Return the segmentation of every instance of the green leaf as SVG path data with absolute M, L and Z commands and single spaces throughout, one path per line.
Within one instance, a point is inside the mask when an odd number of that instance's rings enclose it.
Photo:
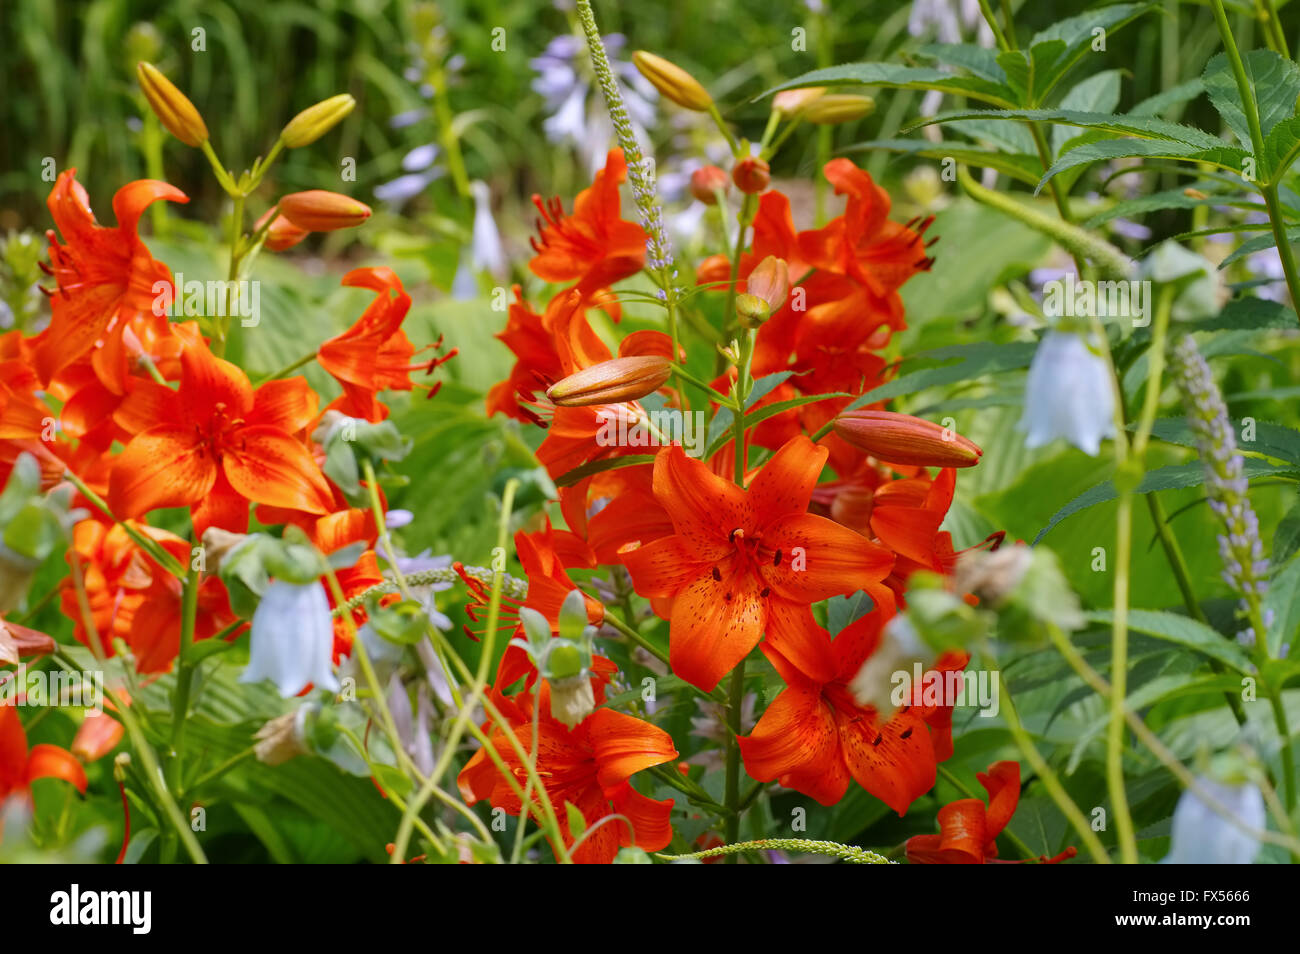
M 874 610 L 874 600 L 863 590 L 849 595 L 832 597 L 827 602 L 827 629 L 832 638 L 839 635 L 845 628 Z
M 941 365 L 907 373 L 862 395 L 849 404 L 844 410 L 856 409 L 878 401 L 913 393 L 931 387 L 974 379 L 986 374 L 1028 367 L 1037 346 L 1031 342 L 1014 342 L 1004 343 L 976 342 L 971 344 L 950 346 L 919 353 L 912 360 L 942 361 Z
M 766 419 L 796 408 L 823 400 L 854 396 L 846 392 L 830 392 L 819 394 L 802 396 L 764 406 L 745 415 L 744 424 L 746 430 Z M 725 445 L 734 436 L 724 428 L 707 447 L 704 458 L 708 459 Z M 728 428 L 733 416 L 728 412 Z
M 932 68 L 903 66 L 889 63 L 857 63 L 837 66 L 811 71 L 768 90 L 755 99 L 760 99 L 783 90 L 813 86 L 830 86 L 854 84 L 899 89 L 937 90 L 974 99 L 994 105 L 1010 108 L 1018 105 L 1015 92 L 1004 84 L 977 77 L 962 76 Z
M 589 476 L 611 470 L 651 463 L 655 461 L 655 455 L 626 455 L 592 461 L 562 475 L 554 481 L 558 488 L 572 486 Z
M 1300 66 L 1270 50 L 1260 49 L 1245 53 L 1242 60 L 1248 82 L 1255 96 L 1261 130 L 1266 137 L 1278 123 L 1295 115 L 1297 99 L 1300 95 Z M 1249 148 L 1253 145 L 1239 90 L 1226 53 L 1219 53 L 1209 60 L 1202 74 L 1202 80 L 1213 104 L 1242 145 Z
M 1035 105 L 1040 102 L 1059 74 L 1056 70 L 1056 64 L 1065 57 L 1066 45 L 1062 40 L 1051 40 L 1036 44 L 1029 50 L 1008 50 L 998 55 L 997 61 L 1007 75 L 1007 85 L 1015 91 L 1018 101 L 1025 105 Z
M 585 832 L 587 827 L 585 817 L 579 808 L 571 802 L 565 801 L 565 808 L 569 831 L 572 838 L 576 840 Z
M 1030 49 L 1036 52 L 1040 46 L 1061 44 L 1061 51 L 1051 63 L 1041 70 L 1036 84 L 1045 96 L 1074 64 L 1093 47 L 1099 29 L 1104 40 L 1110 32 L 1119 28 L 1141 15 L 1155 8 L 1153 4 L 1134 3 L 1112 5 L 1059 21 L 1039 32 L 1030 40 Z
M 1300 655 L 1296 654 L 1295 638 L 1297 628 L 1300 624 L 1300 560 L 1291 559 L 1270 582 L 1269 589 L 1263 598 L 1262 608 L 1266 617 L 1271 612 L 1273 617 L 1268 636 L 1268 645 L 1271 653 L 1279 653 L 1282 646 L 1291 643 L 1292 660 L 1300 661 Z M 1300 505 L 1287 515 L 1287 520 L 1295 519 L 1290 532 L 1300 538 Z M 1290 558 L 1277 556 L 1277 545 L 1275 541 L 1273 559 L 1277 564 Z M 1279 526 L 1277 533 L 1282 535 L 1283 529 Z
M 1162 158 L 1209 164 L 1240 176 L 1243 169 L 1243 162 L 1250 154 L 1237 147 L 1226 145 L 1204 148 L 1168 139 L 1149 139 L 1123 138 L 1087 143 L 1067 151 L 1055 162 L 1043 177 L 1036 191 L 1040 191 L 1051 179 L 1067 170 L 1097 161 L 1124 158 Z
M 1036 185 L 1041 175 L 1041 163 L 1037 157 L 1029 154 L 1011 154 L 995 149 L 950 142 L 939 144 L 923 140 L 892 139 L 888 140 L 874 140 L 855 144 L 847 148 L 845 152 L 880 150 L 919 157 L 942 160 L 948 158 L 970 165 L 986 168 L 992 168 L 1030 186 Z
M 1295 329 L 1300 322 L 1293 308 L 1267 299 L 1250 297 L 1233 299 L 1226 305 L 1217 317 L 1195 323 L 1192 330 L 1201 331 L 1277 328 Z
M 1200 486 L 1205 480 L 1205 468 L 1199 461 L 1162 467 L 1147 473 L 1136 490 L 1139 494 L 1164 490 Z M 1055 513 L 1034 539 L 1035 546 L 1051 530 L 1064 519 L 1090 507 L 1117 498 L 1117 492 L 1112 482 L 1108 480 L 1079 495 Z M 1243 470 L 1247 479 L 1284 474 L 1300 474 L 1294 464 L 1273 465 L 1256 458 L 1245 458 Z
M 1006 83 L 1006 74 L 998 64 L 996 51 L 973 44 L 935 44 L 923 45 L 917 52 L 920 56 L 932 58 L 946 64 L 958 67 L 980 78 L 999 84 Z
M 950 122 L 954 120 L 981 119 L 1026 122 L 1048 122 L 1135 136 L 1142 139 L 1163 140 L 1201 149 L 1209 149 L 1228 145 L 1221 140 L 1194 127 L 1149 117 L 1139 117 L 1103 112 L 1095 112 L 1066 108 L 1043 109 L 958 110 L 920 118 L 904 127 L 904 133 L 926 125 Z
M 1239 449 L 1244 452 L 1255 453 L 1300 465 L 1300 432 L 1279 424 L 1258 420 L 1254 424 L 1254 441 L 1245 441 L 1242 436 L 1242 428 L 1239 421 L 1231 421 L 1232 426 L 1237 438 Z M 1197 448 L 1195 436 L 1185 418 L 1161 418 L 1153 422 L 1152 435 L 1161 440 L 1187 447 Z
M 1064 110 L 1091 113 L 1110 114 L 1117 108 L 1120 97 L 1120 69 L 1104 70 L 1087 78 L 1071 88 L 1061 100 L 1060 108 Z M 1054 155 L 1059 153 L 1066 142 L 1074 135 L 1066 128 L 1055 126 L 1052 131 L 1052 151 Z
M 1292 507 L 1278 524 L 1274 532 L 1270 559 L 1275 565 L 1287 562 L 1300 548 L 1300 502 Z
M 1140 102 L 1129 111 L 1129 116 L 1159 116 L 1170 106 L 1192 100 L 1204 92 L 1204 85 L 1199 77 L 1179 84 L 1167 90 L 1162 91 Z
M 1241 244 L 1220 263 L 1219 269 L 1225 268 L 1250 255 L 1275 247 L 1276 243 L 1275 235 L 1270 231 L 1264 233 Z M 1287 239 L 1293 244 L 1300 241 L 1300 226 L 1292 226 L 1286 230 Z
M 1232 200 L 1221 194 L 1210 194 L 1202 198 L 1187 195 L 1185 190 L 1180 188 L 1162 191 L 1119 202 L 1091 217 L 1081 224 L 1086 228 L 1094 228 L 1115 218 L 1129 218 L 1167 209 L 1180 209 L 1204 206 L 1231 206 L 1237 208 L 1264 208 L 1260 203 L 1245 203 Z
M 1260 175 L 1266 182 L 1273 183 L 1280 182 L 1284 175 L 1300 154 L 1300 116 L 1278 122 L 1267 135 L 1262 150 Z
M 1252 666 L 1249 657 L 1236 642 L 1195 619 L 1169 612 L 1140 609 L 1129 609 L 1127 628 L 1195 650 L 1240 672 L 1251 672 Z M 1111 625 L 1114 611 L 1104 610 L 1085 614 L 1089 621 Z

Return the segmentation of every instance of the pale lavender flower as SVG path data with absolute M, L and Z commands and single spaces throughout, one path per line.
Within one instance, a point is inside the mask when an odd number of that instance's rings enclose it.
M 1026 447 L 1033 448 L 1042 446 L 1058 438 L 1063 438 L 1091 456 L 1097 456 L 1102 438 L 1114 436 L 1114 397 L 1107 362 L 1091 350 L 1084 338 L 1075 333 L 1048 330 L 1040 341 L 1030 366 L 1025 392 L 1025 408 L 1019 427 L 1027 432 Z
M 332 668 L 333 627 L 329 603 L 323 586 L 318 582 L 298 584 L 277 580 L 271 582 L 254 612 L 250 629 L 250 662 L 238 681 L 248 683 L 271 680 L 285 698 L 295 696 L 310 684 L 336 692 L 339 687 Z
M 1180 796 L 1172 821 L 1170 853 L 1161 862 L 1173 864 L 1252 864 L 1260 846 L 1258 839 L 1242 831 L 1207 804 L 1191 788 Z M 1203 776 L 1198 779 L 1198 785 L 1231 812 L 1240 823 L 1252 829 L 1263 830 L 1266 825 L 1266 810 L 1261 790 L 1255 784 L 1229 785 L 1217 782 Z

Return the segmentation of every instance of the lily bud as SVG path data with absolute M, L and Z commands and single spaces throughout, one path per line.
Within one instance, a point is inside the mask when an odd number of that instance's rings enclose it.
M 872 114 L 875 108 L 875 102 L 870 96 L 854 94 L 828 94 L 819 97 L 806 105 L 802 111 L 802 119 L 815 124 L 829 125 L 848 122 L 863 118 Z
M 758 194 L 766 190 L 770 183 L 770 165 L 765 161 L 757 157 L 749 156 L 738 161 L 733 169 L 732 178 L 738 189 L 745 194 Z
M 787 119 L 792 118 L 800 114 L 806 106 L 821 97 L 826 91 L 826 87 L 809 87 L 805 88 L 786 90 L 776 94 L 773 99 L 772 109 Z
M 971 441 L 940 425 L 910 415 L 886 411 L 858 409 L 842 413 L 833 423 L 834 431 L 849 444 L 881 460 L 898 464 L 941 467 L 968 467 L 978 463 L 982 450 Z
M 300 242 L 310 233 L 306 230 L 299 228 L 282 215 L 277 213 L 267 229 L 264 247 L 271 251 L 277 252 L 287 250 Z M 265 224 L 272 210 L 268 210 L 255 223 L 255 231 L 260 230 Z
M 179 140 L 191 147 L 200 147 L 209 137 L 208 129 L 197 108 L 164 74 L 151 64 L 143 61 L 137 64 L 137 75 L 140 86 L 152 110 L 166 129 Z
M 762 300 L 767 306 L 770 312 L 775 312 L 781 308 L 789 294 L 790 284 L 787 262 L 774 256 L 768 256 L 755 267 L 746 280 L 746 293 Z
M 325 190 L 311 190 L 283 196 L 278 203 L 281 214 L 297 227 L 309 231 L 329 231 L 358 226 L 370 217 L 371 209 L 366 205 L 348 196 Z
M 727 175 L 722 169 L 714 165 L 706 165 L 694 171 L 691 176 L 690 183 L 690 190 L 693 197 L 707 205 L 715 205 L 717 201 L 717 192 L 725 190 L 728 186 L 729 182 Z
M 319 102 L 297 114 L 282 130 L 280 138 L 287 148 L 297 148 L 308 145 L 318 139 L 353 111 L 356 104 L 355 99 L 347 93 L 334 96 Z
M 701 112 L 708 112 L 714 102 L 705 88 L 688 72 L 666 59 L 645 51 L 635 51 L 632 56 L 633 62 L 640 73 L 666 98 L 684 108 Z
M 85 763 L 94 762 L 111 752 L 123 738 L 124 728 L 119 721 L 106 713 L 91 710 L 86 716 L 77 730 L 70 748 L 71 752 Z
M 21 657 L 47 654 L 55 651 L 57 644 L 53 638 L 43 633 L 0 619 L 0 665 L 12 664 L 17 666 Z
M 671 362 L 663 356 L 646 355 L 621 357 L 602 362 L 577 372 L 552 385 L 547 392 L 548 397 L 556 406 L 573 407 L 618 403 L 637 400 L 659 389 L 671 375 Z

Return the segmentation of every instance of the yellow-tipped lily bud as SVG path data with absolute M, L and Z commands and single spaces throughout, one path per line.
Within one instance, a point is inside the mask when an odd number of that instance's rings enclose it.
M 357 103 L 349 93 L 334 96 L 319 102 L 297 114 L 282 130 L 280 137 L 286 148 L 297 148 L 308 145 L 318 139 L 351 113 Z
M 938 424 L 906 414 L 877 410 L 857 409 L 841 413 L 833 422 L 834 432 L 851 445 L 882 461 L 897 464 L 942 467 L 969 467 L 978 463 L 983 451 L 972 442 L 953 431 Z
M 200 147 L 210 136 L 202 116 L 194 105 L 164 74 L 151 64 L 141 60 L 137 65 L 137 75 L 140 86 L 152 110 L 166 129 L 180 141 L 191 147 Z
M 361 225 L 371 214 L 371 208 L 348 196 L 326 190 L 309 190 L 284 196 L 277 202 L 281 213 L 291 224 L 308 231 L 329 231 Z
M 671 362 L 665 357 L 654 355 L 637 355 L 616 358 L 593 365 L 566 377 L 549 388 L 546 395 L 556 406 L 575 407 L 618 403 L 637 400 L 659 389 L 667 380 L 671 373 Z
M 782 307 L 789 293 L 790 283 L 787 263 L 782 259 L 769 255 L 753 269 L 746 281 L 746 292 L 737 296 L 736 304 L 737 316 L 746 327 L 756 328 Z
M 714 102 L 705 88 L 688 72 L 666 59 L 645 51 L 635 51 L 632 56 L 633 62 L 638 70 L 662 95 L 683 108 L 701 112 L 708 112 Z
M 803 119 L 813 124 L 830 125 L 854 121 L 871 115 L 876 107 L 874 101 L 870 96 L 853 94 L 826 94 L 819 97 L 805 105 L 801 114 Z
M 785 118 L 792 118 L 800 114 L 806 106 L 826 93 L 826 87 L 807 87 L 805 88 L 786 90 L 776 94 L 773 99 L 772 110 L 780 114 Z

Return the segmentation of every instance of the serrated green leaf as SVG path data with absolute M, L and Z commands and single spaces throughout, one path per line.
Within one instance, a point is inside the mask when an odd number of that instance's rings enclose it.
M 1153 4 L 1136 3 L 1132 4 L 1116 4 L 1058 21 L 1035 35 L 1030 42 L 1030 50 L 1057 42 L 1061 43 L 1063 52 L 1042 72 L 1036 83 L 1045 96 L 1077 61 L 1092 48 L 1099 29 L 1103 38 L 1107 37 L 1110 31 L 1116 30 L 1141 15 L 1155 8 Z
M 1272 232 L 1268 231 L 1244 242 L 1223 259 L 1219 266 L 1219 270 L 1225 268 L 1244 258 L 1261 251 L 1276 247 L 1276 239 Z M 1287 239 L 1293 244 L 1300 241 L 1300 226 L 1293 226 L 1286 230 Z
M 1256 49 L 1242 55 L 1242 64 L 1255 97 L 1262 135 L 1267 136 L 1276 124 L 1295 115 L 1297 99 L 1300 95 L 1300 66 L 1270 50 Z M 1252 143 L 1249 127 L 1231 64 L 1225 53 L 1219 53 L 1210 59 L 1202 74 L 1202 80 L 1213 104 L 1243 146 L 1250 148 Z
M 1129 609 L 1128 628 L 1199 652 L 1240 672 L 1251 672 L 1251 660 L 1239 644 L 1195 619 L 1169 612 L 1141 609 Z M 1113 611 L 1103 610 L 1084 614 L 1089 621 L 1108 625 L 1112 623 Z
M 961 68 L 983 79 L 1000 84 L 1005 82 L 1007 76 L 997 62 L 997 53 L 990 49 L 972 43 L 960 44 L 935 44 L 926 44 L 917 51 L 920 56 L 933 58 L 943 63 Z
M 1127 115 L 1062 108 L 1043 109 L 958 110 L 920 118 L 904 127 L 905 132 L 927 125 L 947 123 L 955 120 L 978 119 L 1009 121 L 1049 122 L 1134 136 L 1146 140 L 1163 140 L 1201 149 L 1217 148 L 1228 145 L 1221 140 L 1194 127 L 1149 117 L 1134 117 Z
M 1280 181 L 1300 154 L 1300 116 L 1279 121 L 1266 136 L 1262 152 L 1260 173 L 1265 182 L 1275 183 Z
M 1037 188 L 1038 192 L 1053 178 L 1069 169 L 1099 161 L 1123 158 L 1162 158 L 1209 164 L 1240 176 L 1244 167 L 1243 161 L 1250 156 L 1246 151 L 1226 144 L 1209 148 L 1203 148 L 1167 139 L 1122 138 L 1087 143 L 1067 151 L 1055 162 L 1043 177 Z
M 1119 202 L 1091 217 L 1081 224 L 1086 228 L 1094 228 L 1116 218 L 1129 218 L 1167 209 L 1180 209 L 1204 206 L 1228 206 L 1244 209 L 1264 208 L 1263 203 L 1249 203 L 1234 201 L 1222 194 L 1209 194 L 1202 198 L 1188 195 L 1184 189 L 1170 189 Z
M 912 67 L 888 63 L 857 63 L 837 66 L 811 71 L 768 90 L 755 99 L 760 99 L 784 90 L 814 86 L 831 86 L 852 84 L 899 89 L 936 90 L 963 96 L 1005 108 L 1012 108 L 1018 105 L 1014 91 L 1004 84 L 977 77 L 961 76 L 933 68 Z
M 1090 113 L 1110 114 L 1117 108 L 1120 97 L 1120 70 L 1113 69 L 1100 72 L 1078 83 L 1067 92 L 1059 104 L 1062 110 Z M 1076 135 L 1063 126 L 1053 126 L 1051 142 L 1053 155 L 1059 154 L 1066 142 Z

